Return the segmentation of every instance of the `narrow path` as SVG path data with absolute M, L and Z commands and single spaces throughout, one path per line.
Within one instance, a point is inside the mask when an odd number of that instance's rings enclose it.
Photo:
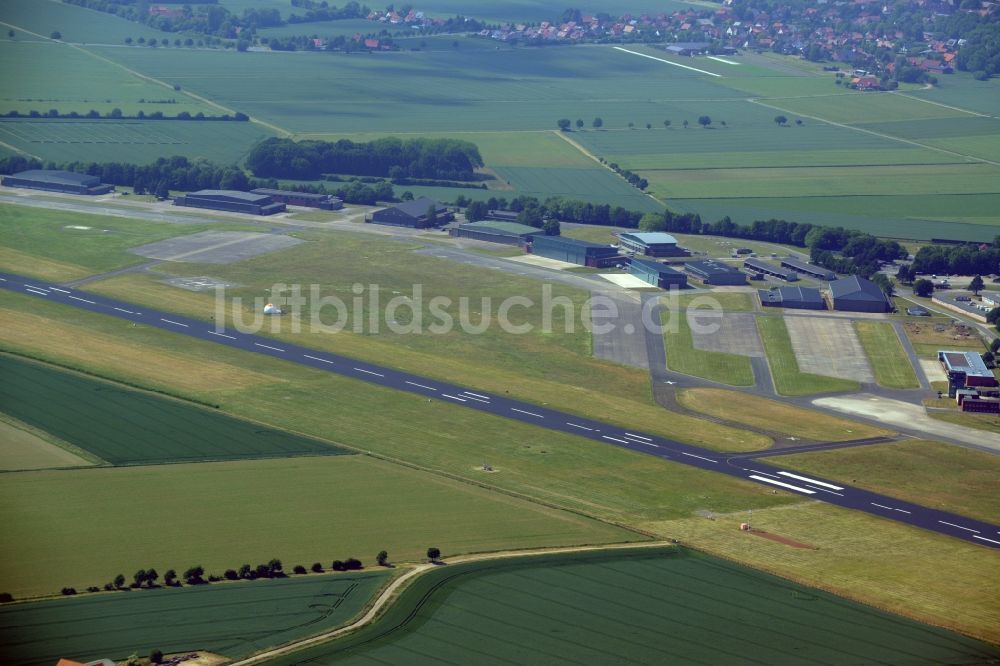
M 70 287 L 78 287 L 85 284 L 93 282 L 107 279 L 130 273 L 144 272 L 151 267 L 161 263 L 161 260 L 154 260 L 102 273 L 90 275 L 70 281 L 62 283 L 63 286 Z
M 931 386 L 922 366 L 919 358 L 911 342 L 905 332 L 902 322 L 896 321 L 892 321 L 891 323 L 896 335 L 905 351 L 914 370 L 921 389 L 926 390 L 931 390 Z
M 753 459 L 821 451 L 889 443 L 895 443 L 913 438 L 905 435 L 892 436 L 876 437 L 838 442 L 825 442 L 785 447 L 756 452 L 730 454 L 730 459 Z
M 447 562 L 438 565 L 427 563 L 417 565 L 391 582 L 378 596 L 367 611 L 358 619 L 348 625 L 282 646 L 233 663 L 229 666 L 250 666 L 321 644 L 357 630 L 371 623 L 380 615 L 390 602 L 395 600 L 406 586 L 419 576 L 438 567 L 477 561 L 483 561 L 566 553 L 642 548 L 649 548 L 669 546 L 670 542 L 654 541 L 655 542 L 628 543 L 598 546 L 586 546 L 513 551 L 462 556 L 451 558 Z

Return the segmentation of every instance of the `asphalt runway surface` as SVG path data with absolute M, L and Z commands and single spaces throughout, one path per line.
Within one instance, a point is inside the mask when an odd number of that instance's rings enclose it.
M 258 353 L 347 377 L 449 403 L 673 461 L 708 471 L 724 474 L 768 487 L 918 527 L 991 548 L 1000 549 L 1000 526 L 848 486 L 841 482 L 809 476 L 741 456 L 730 456 L 645 433 L 638 429 L 627 429 L 468 387 L 460 386 L 269 338 L 216 327 L 208 322 L 157 311 L 141 306 L 13 274 L 0 273 L 0 288 L 131 321 L 250 352 Z

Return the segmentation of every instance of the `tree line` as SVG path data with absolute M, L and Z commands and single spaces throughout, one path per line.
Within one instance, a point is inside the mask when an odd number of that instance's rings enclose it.
M 327 173 L 336 173 L 395 178 L 425 178 L 470 181 L 476 178 L 474 169 L 485 165 L 477 146 L 471 142 L 452 139 L 403 139 L 388 137 L 368 142 L 355 142 L 344 139 L 335 142 L 317 141 L 294 141 L 290 139 L 275 138 L 267 139 L 252 148 L 246 160 L 247 167 L 258 177 L 267 177 L 312 180 L 320 178 Z
M 194 121 L 232 121 L 245 122 L 250 120 L 249 115 L 237 111 L 234 115 L 225 114 L 215 115 L 207 115 L 202 112 L 192 113 L 185 111 L 180 112 L 173 116 L 169 116 L 160 111 L 156 111 L 148 114 L 141 110 L 134 115 L 127 115 L 119 108 L 114 108 L 103 115 L 96 110 L 92 109 L 84 114 L 76 111 L 61 112 L 57 109 L 51 109 L 45 112 L 34 110 L 24 113 L 14 110 L 5 113 L 2 117 L 11 118 L 46 118 L 79 119 L 134 120 L 171 120 Z
M 1000 272 L 1000 235 L 997 235 L 991 244 L 976 244 L 944 246 L 940 245 L 928 245 L 921 247 L 915 255 L 911 268 L 914 273 L 973 275 L 990 275 Z

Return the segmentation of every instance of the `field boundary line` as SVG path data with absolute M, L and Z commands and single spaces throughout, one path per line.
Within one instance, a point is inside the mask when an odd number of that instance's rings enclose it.
M 403 589 L 417 577 L 442 565 L 421 563 L 394 579 L 376 598 L 368 609 L 360 618 L 342 627 L 272 649 L 232 663 L 228 666 L 249 666 L 325 643 L 370 624 L 381 615 L 385 608 L 401 594 Z M 461 556 L 449 560 L 445 566 L 462 564 L 472 562 L 558 554 L 641 548 L 670 547 L 676 544 L 663 540 L 639 544 L 626 543 L 597 546 L 584 546 L 562 547 L 509 551 Z
M 973 162 L 985 163 L 995 166 L 1000 166 L 1000 162 L 989 160 L 926 144 L 896 136 L 826 119 L 821 117 L 808 114 L 800 113 L 764 102 L 757 98 L 747 98 L 748 102 L 775 110 L 807 118 L 839 127 L 915 146 L 942 153 L 958 156 Z
M 177 91 L 172 85 L 148 75 L 142 73 L 94 52 L 78 44 L 53 39 L 14 24 L 0 21 L 0 25 L 16 29 L 39 38 L 45 42 L 56 44 L 61 44 L 79 51 L 122 70 L 136 77 L 185 95 L 229 114 L 235 114 L 236 111 L 210 99 L 184 89 Z M 274 124 L 252 117 L 249 121 L 269 128 L 284 136 L 292 136 L 292 132 Z
M 890 91 L 890 93 L 905 98 L 930 104 L 944 108 L 980 117 L 988 118 L 992 118 L 996 117 L 988 114 L 981 113 L 955 106 L 944 104 L 942 103 L 913 96 L 905 92 L 895 91 Z
M 719 78 L 723 78 L 723 75 L 700 69 L 654 56 L 616 46 L 612 49 L 622 52 L 635 55 L 672 65 L 681 68 Z
M 584 155 L 594 161 L 603 168 L 611 172 L 617 179 L 622 177 L 612 169 L 598 157 L 577 142 L 561 130 L 550 130 L 554 133 Z M 654 195 L 648 192 L 638 190 L 640 194 L 645 195 L 661 206 L 665 206 L 664 202 L 659 199 Z

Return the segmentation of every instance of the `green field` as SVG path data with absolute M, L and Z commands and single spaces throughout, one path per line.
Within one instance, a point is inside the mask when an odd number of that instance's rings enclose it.
M 463 564 L 439 568 L 416 581 L 379 621 L 344 639 L 267 662 L 275 665 L 307 662 L 365 664 L 512 663 L 580 664 L 585 663 L 659 664 L 668 663 L 800 663 L 804 656 L 812 664 L 871 663 L 962 664 L 995 658 L 1000 652 L 993 646 L 895 616 L 718 559 L 685 550 L 645 549 L 531 557 L 512 561 Z
M 349 453 L 333 445 L 229 417 L 209 409 L 112 384 L 7 355 L 0 355 L 0 370 L 6 379 L 0 386 L 0 402 L 3 412 L 84 450 L 109 463 L 119 465 L 311 455 L 335 455 Z
M 647 212 L 660 212 L 664 206 L 643 193 L 609 170 L 602 168 L 579 169 L 571 168 L 498 166 L 493 168 L 501 179 L 515 189 L 518 194 L 525 194 L 543 199 L 548 196 L 558 196 L 570 199 L 579 199 Z M 507 194 L 494 192 L 492 196 L 504 196 Z
M 195 587 L 97 595 L 83 598 L 53 600 L 0 607 L 0 641 L 4 646 L 4 662 L 13 666 L 49 665 L 68 655 L 82 661 L 106 658 L 124 660 L 131 654 L 147 655 L 155 648 L 168 654 L 200 649 L 238 659 L 260 650 L 337 627 L 361 612 L 366 604 L 389 579 L 389 572 L 383 571 L 319 576 L 296 576 L 284 579 L 222 584 Z
M 662 323 L 667 328 L 663 338 L 667 359 L 667 366 L 672 370 L 686 374 L 701 377 L 722 383 L 737 386 L 750 386 L 754 384 L 754 377 L 749 357 L 721 352 L 705 351 L 695 348 L 690 327 L 685 314 L 663 311 Z M 676 319 L 676 331 L 670 330 L 675 321 Z
M 860 341 L 867 355 L 878 384 L 887 388 L 906 389 L 913 389 L 921 387 L 910 361 L 891 323 L 882 322 L 856 321 L 854 325 Z
M 246 122 L 204 121 L 106 120 L 32 119 L 1 119 L 0 124 L 0 140 L 44 160 L 98 162 L 122 161 L 139 164 L 152 162 L 159 158 L 180 155 L 193 159 L 201 158 L 221 164 L 240 162 L 253 144 L 272 135 L 259 125 Z M 164 112 L 174 116 L 171 108 Z
M 894 443 L 783 456 L 779 459 L 782 466 L 831 478 L 849 479 L 859 487 L 940 509 L 992 521 L 1000 509 L 1000 498 L 995 491 L 995 479 L 1000 470 L 1000 463 L 996 455 L 933 441 L 907 440 Z
M 356 557 L 371 566 L 377 552 L 385 548 L 396 562 L 419 560 L 432 545 L 448 554 L 645 540 L 640 534 L 571 513 L 551 509 L 501 493 L 362 455 L 133 467 L 5 473 L 0 489 L 0 512 L 8 545 L 0 579 L 0 589 L 20 598 L 57 593 L 63 586 L 101 586 L 122 571 L 127 577 L 138 568 L 155 567 L 159 572 L 199 565 L 217 576 L 246 562 L 254 565 L 278 557 L 288 566 Z
M 168 35 L 155 29 L 119 18 L 107 13 L 89 10 L 64 3 L 57 0 L 5 0 L 0 6 L 0 21 L 16 26 L 15 33 L 20 29 L 32 31 L 47 38 L 55 30 L 61 31 L 64 41 L 76 43 L 101 43 L 122 44 L 127 37 L 161 38 Z M 26 41 L 37 39 L 34 35 L 21 33 L 15 35 L 15 40 Z
M 851 391 L 859 388 L 857 383 L 852 381 L 800 372 L 784 320 L 780 317 L 772 316 L 763 316 L 756 319 L 758 328 L 764 345 L 776 389 L 779 394 L 791 396 L 840 391 Z

